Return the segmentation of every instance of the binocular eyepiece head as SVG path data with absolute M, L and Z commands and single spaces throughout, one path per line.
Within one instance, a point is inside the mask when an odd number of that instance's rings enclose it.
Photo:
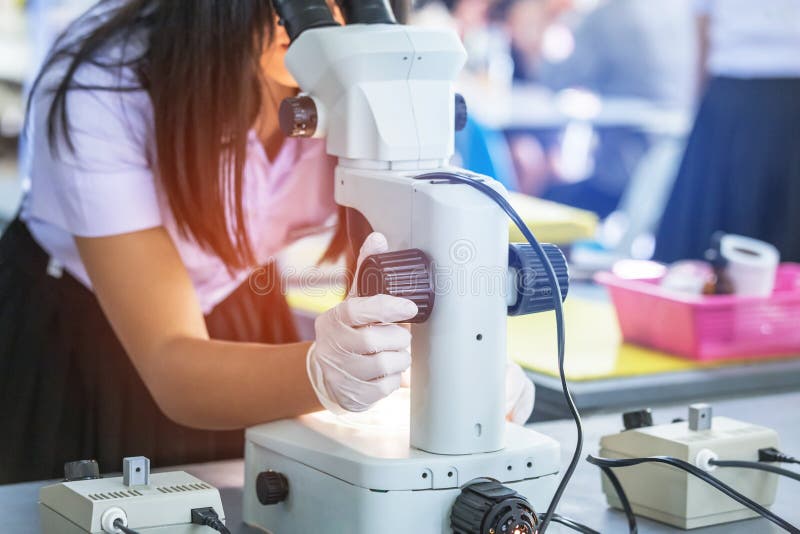
M 338 25 L 331 12 L 326 0 L 273 0 L 273 4 L 283 25 L 292 41 L 306 30 L 315 28 Z M 342 12 L 347 24 L 395 24 L 396 20 L 388 0 L 336 0 Z

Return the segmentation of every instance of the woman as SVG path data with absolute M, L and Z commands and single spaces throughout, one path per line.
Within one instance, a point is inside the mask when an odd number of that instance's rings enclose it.
M 800 139 L 800 0 L 696 0 L 701 44 L 701 80 L 707 84 L 673 192 L 662 219 L 656 246 L 656 259 L 669 262 L 686 258 L 702 258 L 714 232 L 721 231 L 749 236 L 775 244 L 785 261 L 800 261 Z
M 72 25 L 56 44 L 33 89 L 27 118 L 32 181 L 19 219 L 10 224 L 0 243 L 0 394 L 3 432 L 0 443 L 0 482 L 58 477 L 64 461 L 92 457 L 112 470 L 124 455 L 146 455 L 158 466 L 241 456 L 243 427 L 328 407 L 353 411 L 364 410 L 399 387 L 400 375 L 410 364 L 408 331 L 395 323 L 416 315 L 412 301 L 386 296 L 348 299 L 316 320 L 316 344 L 298 342 L 272 259 L 291 239 L 294 232 L 320 225 L 335 213 L 331 160 L 318 140 L 283 139 L 278 127 L 277 103 L 298 90 L 282 59 L 290 43 L 268 0 L 212 0 L 177 2 L 170 0 L 105 0 Z M 532 387 L 518 368 L 510 367 L 509 413 L 522 422 L 532 410 Z M 361 257 L 386 250 L 386 239 L 375 233 L 362 244 Z M 326 257 L 335 258 L 344 248 L 345 234 L 339 230 Z M 268 292 L 249 290 L 248 275 L 260 264 L 258 286 Z

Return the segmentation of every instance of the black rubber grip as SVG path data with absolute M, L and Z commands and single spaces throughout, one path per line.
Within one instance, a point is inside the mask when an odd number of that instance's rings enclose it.
M 285 28 L 292 42 L 304 31 L 315 28 L 339 25 L 334 19 L 329 7 L 325 0 L 273 0 L 273 4 L 281 21 Z

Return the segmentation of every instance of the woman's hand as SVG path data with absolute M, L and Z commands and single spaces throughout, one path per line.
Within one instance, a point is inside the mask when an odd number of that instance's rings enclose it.
M 535 387 L 533 383 L 520 366 L 508 360 L 506 368 L 506 412 L 508 421 L 521 425 L 525 424 L 533 411 L 535 396 Z
M 400 387 L 402 372 L 409 368 L 411 361 L 409 350 L 411 335 L 407 328 L 392 323 L 411 319 L 418 313 L 417 307 L 411 300 L 385 295 L 377 295 L 369 297 L 356 297 L 355 280 L 348 297 L 341 303 L 320 316 L 315 321 L 316 341 L 309 350 L 307 358 L 308 373 L 313 387 L 321 403 L 330 410 L 336 412 L 346 411 L 357 412 L 365 410 Z M 358 269 L 366 257 L 388 251 L 388 246 L 385 237 L 378 233 L 372 233 L 365 241 L 358 257 Z

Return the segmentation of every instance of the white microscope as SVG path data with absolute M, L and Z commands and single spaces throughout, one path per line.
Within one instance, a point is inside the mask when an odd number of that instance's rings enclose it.
M 281 105 L 281 126 L 288 135 L 327 138 L 327 153 L 337 156 L 335 197 L 338 204 L 360 211 L 375 231 L 386 234 L 391 252 L 368 258 L 358 279 L 359 295 L 387 293 L 413 299 L 421 310 L 413 322 L 411 393 L 399 391 L 365 414 L 341 418 L 325 411 L 249 428 L 246 434 L 246 472 L 243 515 L 246 523 L 275 534 L 300 532 L 410 534 L 472 533 L 479 534 L 533 534 L 558 484 L 560 446 L 554 439 L 505 421 L 506 316 L 553 309 L 553 284 L 548 282 L 541 259 L 526 245 L 509 245 L 506 215 L 493 199 L 462 182 L 476 181 L 502 197 L 507 193 L 497 181 L 449 166 L 454 144 L 454 130 L 466 121 L 465 103 L 454 91 L 454 81 L 467 56 L 454 31 L 397 25 L 386 0 L 340 1 L 348 25 L 336 24 L 324 0 L 274 0 L 274 4 L 292 40 L 285 62 L 304 92 Z M 566 297 L 567 271 L 563 255 L 553 245 L 544 245 L 550 263 L 558 274 L 562 298 Z

